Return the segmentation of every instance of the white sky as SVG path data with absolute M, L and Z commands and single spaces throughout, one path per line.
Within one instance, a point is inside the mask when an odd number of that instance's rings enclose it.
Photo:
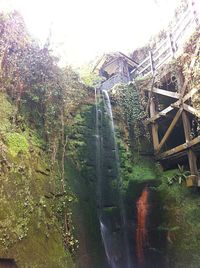
M 5 10 L 16 9 L 22 13 L 28 28 L 32 35 L 38 39 L 44 44 L 51 28 L 53 46 L 56 54 L 60 55 L 64 63 L 68 63 L 76 66 L 81 65 L 93 59 L 97 56 L 110 51 L 121 51 L 125 53 L 131 52 L 136 48 L 145 44 L 153 33 L 157 33 L 161 27 L 162 29 L 172 17 L 176 5 L 179 0 L 0 0 L 0 10 Z

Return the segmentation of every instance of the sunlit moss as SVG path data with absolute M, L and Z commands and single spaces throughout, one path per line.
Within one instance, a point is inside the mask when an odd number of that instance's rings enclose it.
M 16 157 L 20 152 L 26 154 L 28 153 L 29 145 L 27 140 L 25 136 L 19 133 L 18 133 L 14 132 L 16 133 L 8 133 L 6 137 L 7 138 L 7 142 L 10 154 L 14 157 Z

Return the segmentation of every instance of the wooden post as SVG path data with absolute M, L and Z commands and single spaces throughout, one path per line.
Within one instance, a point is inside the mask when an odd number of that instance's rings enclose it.
M 149 51 L 149 56 L 151 68 L 152 75 L 154 75 L 154 67 L 153 62 L 152 53 L 153 52 Z
M 172 35 L 171 33 L 168 33 L 168 43 L 169 41 L 170 50 L 172 58 L 174 58 L 174 48 L 173 44 Z
M 169 137 L 173 130 L 181 115 L 183 109 L 181 107 L 176 114 L 167 130 L 164 135 L 162 139 L 157 148 L 157 149 L 156 153 L 158 154 L 165 143 Z
M 198 175 L 197 160 L 196 155 L 192 149 L 193 148 L 189 148 L 187 153 L 188 157 L 188 159 L 191 175 L 192 175 L 193 185 L 196 186 L 198 185 Z M 182 113 L 182 117 L 184 130 L 186 143 L 188 142 L 192 139 L 191 134 L 191 127 L 189 119 L 186 111 L 183 111 Z
M 152 130 L 152 135 L 153 141 L 154 151 L 156 151 L 158 147 L 159 143 L 158 130 L 158 124 L 156 122 L 152 122 L 151 126 Z M 150 103 L 150 117 L 155 116 L 156 114 L 156 110 L 154 100 L 152 96 L 151 97 L 151 93 L 149 93 Z

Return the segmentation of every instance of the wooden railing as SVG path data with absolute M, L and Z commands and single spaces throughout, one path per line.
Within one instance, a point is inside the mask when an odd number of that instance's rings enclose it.
M 115 84 L 120 83 L 128 83 L 130 81 L 129 77 L 126 76 L 122 74 L 118 73 L 119 74 L 114 75 L 107 80 L 103 82 L 100 88 L 102 89 L 100 90 L 107 90 L 113 87 Z
M 161 66 L 172 58 L 178 55 L 182 48 L 185 42 L 191 35 L 199 26 L 200 13 L 200 0 L 193 0 L 188 6 L 175 26 L 172 31 L 167 33 L 167 37 L 157 45 L 155 49 L 149 51 L 149 55 L 138 65 L 137 69 L 133 70 L 131 74 L 131 78 L 133 79 L 136 77 L 145 76 L 150 74 L 154 74 L 155 71 L 161 67 Z M 199 3 L 199 7 L 198 6 Z

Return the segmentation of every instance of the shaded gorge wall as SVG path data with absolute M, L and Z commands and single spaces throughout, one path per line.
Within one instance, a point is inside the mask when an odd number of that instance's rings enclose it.
M 120 243 L 122 236 L 122 228 L 119 201 L 120 194 L 122 194 L 126 213 L 126 227 L 128 235 L 128 241 L 132 264 L 137 268 L 142 267 L 138 260 L 136 239 L 138 220 L 137 203 L 146 186 L 149 192 L 148 199 L 148 211 L 146 219 L 147 237 L 143 250 L 144 254 L 144 262 L 143 267 L 187 267 L 196 268 L 199 264 L 199 248 L 200 244 L 199 235 L 199 193 L 187 188 L 183 176 L 183 172 L 178 168 L 174 170 L 162 170 L 159 164 L 154 161 L 151 138 L 147 128 L 142 123 L 145 115 L 140 102 L 140 95 L 134 85 L 116 87 L 110 94 L 115 127 L 115 132 L 120 161 L 120 175 L 123 182 L 119 185 L 117 179 L 114 146 L 110 131 L 108 117 L 104 108 L 103 99 L 99 100 L 99 106 L 102 112 L 98 112 L 99 130 L 103 139 L 102 148 L 103 156 L 101 160 L 102 174 L 102 191 L 104 195 L 102 204 L 103 218 L 114 242 L 112 249 L 113 256 L 117 255 L 118 263 L 123 259 L 124 253 Z M 97 143 L 96 130 L 96 116 L 95 97 L 91 103 L 83 106 L 77 111 L 72 124 L 68 126 L 68 143 L 66 163 L 66 177 L 77 199 L 73 205 L 73 220 L 75 224 L 74 232 L 79 240 L 79 247 L 77 258 L 78 267 L 95 267 L 105 268 L 109 267 L 100 229 L 99 214 L 100 208 L 98 186 L 96 154 Z

